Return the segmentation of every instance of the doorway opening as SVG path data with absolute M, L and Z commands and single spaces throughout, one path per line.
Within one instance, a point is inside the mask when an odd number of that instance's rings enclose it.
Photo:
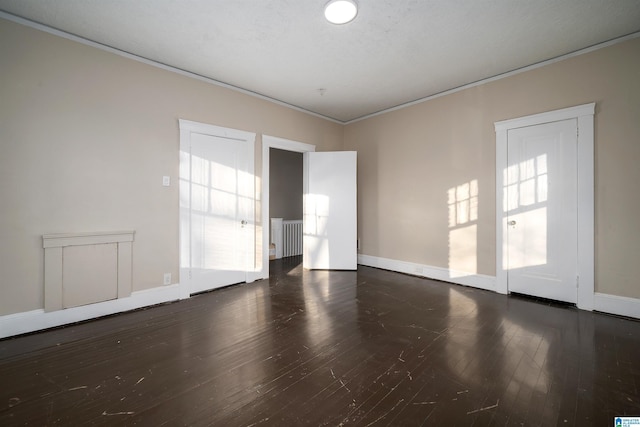
M 261 276 L 266 280 L 269 276 L 269 260 L 271 236 L 271 194 L 270 190 L 271 184 L 271 157 L 272 149 L 277 150 L 276 156 L 282 153 L 283 157 L 294 157 L 306 152 L 315 152 L 315 146 L 308 144 L 267 135 L 262 135 L 262 213 L 261 218 L 262 226 L 262 267 Z M 277 199 L 280 194 L 277 196 L 273 195 L 276 197 L 275 203 L 279 203 Z M 302 175 L 300 175 L 300 181 L 302 181 Z M 302 210 L 302 204 L 300 204 L 300 210 Z
M 302 256 L 303 246 L 303 153 L 290 151 L 270 147 L 270 168 L 269 189 L 270 197 L 269 212 L 270 224 L 267 224 L 270 232 L 270 260 Z

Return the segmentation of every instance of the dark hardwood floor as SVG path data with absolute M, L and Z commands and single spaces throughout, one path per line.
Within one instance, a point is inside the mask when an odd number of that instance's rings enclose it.
M 21 337 L 0 341 L 0 425 L 67 425 L 138 425 L 297 426 L 301 425 L 414 426 L 560 425 L 567 426 L 612 426 L 614 416 L 640 416 L 640 322 L 517 297 L 498 294 L 364 267 L 355 272 L 303 271 L 296 257 L 272 263 L 271 280 L 230 287 L 178 302 Z

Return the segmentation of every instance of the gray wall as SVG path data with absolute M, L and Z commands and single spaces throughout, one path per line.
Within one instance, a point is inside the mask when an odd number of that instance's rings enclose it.
M 270 197 L 269 201 L 270 213 L 270 218 L 282 218 L 286 220 L 297 220 L 302 219 L 303 211 L 303 155 L 300 153 L 271 148 L 269 157 L 270 161 Z

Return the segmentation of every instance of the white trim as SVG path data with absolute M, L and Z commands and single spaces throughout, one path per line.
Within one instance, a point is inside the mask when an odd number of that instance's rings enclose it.
M 471 274 L 452 270 L 440 267 L 431 266 L 404 261 L 390 259 L 361 254 L 358 254 L 358 264 L 398 272 L 461 285 L 492 291 L 496 291 L 495 277 L 481 274 Z
M 270 184 L 270 148 L 274 148 L 301 153 L 308 152 L 315 152 L 315 145 L 308 144 L 282 138 L 266 135 L 262 135 L 262 186 L 261 199 L 262 203 L 261 208 L 262 214 L 261 218 L 262 226 L 262 269 L 258 277 L 266 280 L 269 276 L 269 231 L 270 227 L 269 208 L 270 196 L 269 192 Z
M 594 298 L 594 310 L 612 314 L 626 316 L 640 319 L 640 299 L 612 295 L 599 293 L 595 293 Z
M 135 231 L 108 231 L 106 232 L 90 232 L 74 233 L 52 234 L 43 235 L 43 248 L 62 247 L 81 245 L 90 245 L 110 243 L 133 242 L 134 240 Z
M 130 297 L 111 300 L 98 303 L 50 312 L 46 312 L 42 309 L 0 316 L 0 338 L 22 334 L 82 321 L 150 306 L 180 299 L 180 284 L 169 285 L 165 286 L 133 292 Z
M 444 268 L 424 265 L 415 263 L 384 258 L 361 254 L 358 257 L 358 264 L 421 277 L 487 290 L 496 291 L 496 277 L 479 274 L 457 277 L 460 273 Z M 636 318 L 640 319 L 640 299 L 612 295 L 600 293 L 593 293 L 593 299 L 594 303 L 593 310 L 611 314 Z
M 222 137 L 244 141 L 253 141 L 255 144 L 256 133 L 230 128 L 213 125 L 199 122 L 191 121 L 183 119 L 178 119 L 180 132 L 185 131 L 214 136 Z M 181 148 L 188 148 L 190 141 L 188 140 L 184 141 L 180 139 Z
M 504 294 L 508 293 L 507 274 L 502 265 L 503 253 L 503 229 L 505 225 L 501 214 L 503 207 L 503 176 L 502 172 L 507 166 L 507 131 L 511 129 L 570 119 L 577 119 L 578 134 L 577 161 L 578 175 L 577 179 L 578 217 L 578 267 L 579 285 L 577 297 L 577 307 L 585 310 L 593 310 L 594 306 L 593 296 L 595 287 L 594 267 L 594 127 L 595 103 L 582 105 L 514 119 L 495 122 L 496 140 L 496 291 Z
M 540 113 L 518 118 L 511 119 L 495 122 L 494 126 L 496 133 L 513 129 L 536 125 L 560 121 L 577 118 L 589 115 L 593 116 L 595 112 L 595 103 L 591 103 L 582 105 Z
M 255 161 L 255 145 L 256 133 L 198 122 L 183 119 L 179 119 L 180 143 L 179 141 L 180 152 L 189 153 L 189 158 L 191 158 L 191 134 L 195 133 L 219 137 L 248 143 L 247 164 L 248 171 L 255 177 L 252 181 L 252 190 L 251 192 L 254 196 L 254 202 L 248 217 L 253 218 L 253 237 L 252 241 L 253 265 L 248 267 L 245 276 L 245 282 L 250 283 L 260 278 L 259 272 L 256 272 L 256 245 L 255 240 L 256 220 Z M 189 298 L 191 294 L 190 286 L 191 282 L 189 273 L 191 269 L 183 267 L 182 253 L 180 251 L 180 271 L 179 269 L 181 287 L 180 296 L 181 299 Z M 182 210 L 179 205 L 179 245 L 182 249 L 182 229 L 183 217 Z M 179 202 L 185 198 L 185 194 L 180 193 Z M 189 190 L 188 200 L 191 200 L 191 186 L 189 186 Z M 179 160 L 181 171 L 183 166 L 180 158 Z M 183 186 L 180 185 L 179 192 L 183 192 Z M 191 166 L 190 159 L 188 166 L 190 171 Z
M 344 124 L 344 122 L 285 102 L 265 95 L 223 82 L 201 75 L 152 60 L 106 45 L 93 41 L 38 23 L 10 14 L 6 12 L 0 11 L 0 18 L 20 24 L 37 30 L 92 47 L 132 60 L 164 70 L 201 81 L 210 84 L 228 89 L 282 106 L 339 124 Z

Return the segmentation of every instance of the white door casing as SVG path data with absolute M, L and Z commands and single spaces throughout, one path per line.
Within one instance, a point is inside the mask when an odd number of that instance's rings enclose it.
M 577 197 L 576 193 L 577 147 L 577 120 L 570 119 L 509 130 L 507 135 L 508 167 L 504 170 L 503 207 L 504 244 L 502 265 L 507 272 L 508 291 L 573 303 L 577 303 Z
M 255 134 L 246 132 L 188 121 L 180 119 L 180 280 L 182 297 L 223 286 L 252 280 L 251 272 L 255 263 L 255 179 L 253 169 L 253 159 Z
M 275 148 L 283 150 L 302 153 L 309 152 L 314 152 L 316 148 L 315 145 L 308 144 L 277 137 L 266 135 L 262 135 L 262 181 L 261 204 L 262 242 L 262 268 L 259 276 L 264 279 L 269 278 L 269 238 L 270 220 L 269 216 L 270 202 L 270 149 Z
M 329 162 L 327 174 L 319 174 L 322 180 L 326 182 L 326 177 L 333 176 L 336 182 L 340 182 L 340 188 L 349 189 L 348 202 L 342 204 L 349 207 L 354 214 L 343 216 L 344 226 L 349 223 L 347 232 L 333 234 L 331 248 L 340 250 L 340 248 L 348 253 L 347 257 L 337 256 L 332 257 L 342 259 L 339 263 L 335 260 L 336 264 L 317 266 L 305 265 L 310 259 L 303 250 L 303 264 L 304 268 L 333 269 L 342 269 L 353 270 L 357 268 L 357 216 L 356 163 L 356 153 L 344 154 L 350 152 L 329 152 L 315 153 L 315 146 L 273 136 L 263 135 L 262 140 L 262 218 L 263 230 L 262 239 L 263 265 L 261 277 L 268 278 L 269 270 L 268 250 L 269 246 L 268 232 L 269 214 L 269 148 L 276 148 L 289 151 L 312 154 L 320 154 L 320 157 L 328 158 L 334 154 L 339 158 L 344 158 L 335 162 Z M 305 158 L 304 163 L 304 190 L 306 195 L 308 190 L 309 164 Z M 344 186 L 344 176 L 353 182 L 353 186 Z M 311 183 L 312 188 L 317 188 L 315 183 Z M 344 239 L 346 244 L 340 243 L 340 239 Z M 335 195 L 336 199 L 343 197 Z M 304 220 L 309 218 L 304 214 Z
M 343 151 L 341 152 L 317 152 L 304 154 L 303 248 L 303 267 L 309 269 L 357 270 L 357 153 L 353 151 Z
M 578 285 L 576 303 L 579 308 L 592 311 L 594 300 L 594 132 L 594 121 L 595 103 L 582 105 L 495 123 L 496 139 L 496 288 L 499 293 L 509 293 L 509 271 L 504 264 L 508 222 L 504 209 L 506 202 L 505 189 L 508 185 L 507 180 L 508 176 L 505 172 L 509 168 L 508 153 L 509 131 L 530 126 L 575 119 L 577 126 L 577 159 L 576 166 L 577 184 L 576 193 L 577 215 L 576 221 L 577 273 Z

